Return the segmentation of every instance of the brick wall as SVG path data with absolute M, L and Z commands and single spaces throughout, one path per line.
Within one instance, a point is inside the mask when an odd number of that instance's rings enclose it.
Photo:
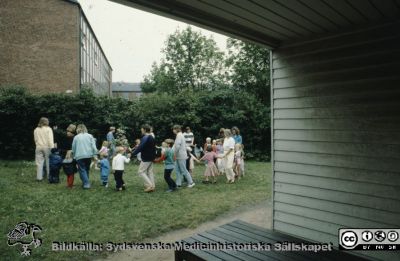
M 60 93 L 70 89 L 76 93 L 79 89 L 79 7 L 75 4 L 60 0 L 39 0 L 35 1 L 29 0 L 0 0 L 0 85 L 16 84 L 25 86 L 34 93 Z

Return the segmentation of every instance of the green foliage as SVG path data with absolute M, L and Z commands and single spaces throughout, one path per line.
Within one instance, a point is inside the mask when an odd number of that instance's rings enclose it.
M 232 84 L 235 89 L 245 90 L 258 96 L 268 107 L 270 103 L 270 91 L 269 50 L 258 45 L 234 39 L 228 39 L 227 44 L 228 48 L 228 57 L 226 60 L 226 65 L 229 69 L 228 79 Z
M 200 33 L 193 31 L 189 25 L 185 30 L 180 31 L 178 30 L 173 34 L 168 36 L 163 50 L 164 58 L 159 65 L 153 64 L 151 71 L 145 78 L 142 87 L 145 92 L 151 92 L 155 91 L 173 93 L 177 93 L 183 90 L 188 89 L 196 91 L 200 90 L 213 89 L 223 84 L 223 54 L 218 48 L 215 41 L 211 38 L 207 38 Z
M 173 138 L 174 135 L 171 130 L 172 125 L 177 124 L 191 127 L 195 135 L 195 142 L 203 144 L 206 137 L 217 137 L 219 128 L 238 126 L 243 137 L 247 158 L 266 159 L 270 153 L 269 108 L 259 101 L 255 95 L 247 93 L 241 90 L 233 91 L 229 89 L 221 89 L 213 91 L 193 91 L 188 89 L 174 95 L 165 93 L 154 93 L 146 95 L 136 101 L 129 101 L 119 98 L 109 98 L 95 95 L 89 90 L 83 89 L 80 94 L 73 95 L 61 94 L 35 95 L 31 94 L 20 87 L 0 89 L 0 118 L 4 120 L 0 127 L 0 158 L 9 159 L 33 158 L 34 152 L 33 131 L 40 117 L 49 117 L 51 127 L 57 125 L 58 129 L 55 133 L 55 137 L 63 135 L 66 128 L 70 123 L 83 123 L 87 126 L 89 131 L 97 140 L 99 147 L 105 138 L 108 128 L 112 125 L 124 130 L 129 143 L 141 136 L 140 126 L 145 123 L 151 124 L 154 128 L 156 139 L 158 143 L 167 138 Z

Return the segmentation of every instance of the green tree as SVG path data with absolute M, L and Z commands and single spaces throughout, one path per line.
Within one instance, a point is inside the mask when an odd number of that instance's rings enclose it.
M 193 31 L 189 25 L 187 28 L 182 31 L 178 30 L 173 34 L 168 36 L 163 50 L 164 58 L 159 65 L 153 64 L 152 69 L 149 75 L 145 76 L 143 86 L 144 91 L 149 92 L 156 91 L 172 93 L 177 93 L 186 89 L 190 89 L 195 91 L 209 89 L 213 89 L 223 84 L 224 54 L 218 48 L 215 41 L 211 38 L 207 38 L 199 32 Z
M 227 39 L 228 57 L 226 60 L 226 65 L 229 69 L 229 77 L 228 77 L 234 89 L 244 90 L 255 95 L 260 98 L 261 101 L 269 106 L 270 102 L 270 82 L 269 51 L 267 48 L 254 44 L 234 39 Z

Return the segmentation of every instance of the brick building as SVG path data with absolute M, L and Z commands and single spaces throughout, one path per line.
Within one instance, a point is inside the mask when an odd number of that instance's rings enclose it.
M 0 85 L 20 85 L 24 86 L 33 93 L 78 93 L 82 85 L 88 85 L 99 95 L 111 95 L 112 69 L 81 7 L 77 1 L 69 0 L 42 0 L 38 1 L 24 0 L 1 0 L 0 5 Z

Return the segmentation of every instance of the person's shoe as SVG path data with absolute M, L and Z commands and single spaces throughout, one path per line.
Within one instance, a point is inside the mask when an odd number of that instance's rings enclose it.
M 191 188 L 195 186 L 195 183 L 194 182 L 192 183 L 186 187 Z
M 122 191 L 122 188 L 116 188 L 116 192 L 118 192 Z
M 211 182 L 207 180 L 203 180 L 202 183 L 205 184 L 209 184 Z
M 107 187 L 109 186 L 107 182 L 105 185 L 105 188 L 109 188 Z
M 126 187 L 124 183 L 122 186 L 122 190 L 126 190 Z
M 145 189 L 144 188 L 144 192 L 149 193 L 149 192 L 153 192 L 153 188 L 151 187 L 149 187 Z
M 174 192 L 176 190 L 172 189 L 169 189 L 165 191 L 169 193 L 171 192 Z

